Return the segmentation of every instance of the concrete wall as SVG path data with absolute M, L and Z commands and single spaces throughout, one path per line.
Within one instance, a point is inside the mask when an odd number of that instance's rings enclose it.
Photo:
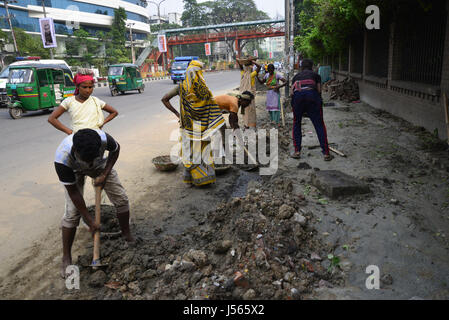
M 361 100 L 376 108 L 384 110 L 409 122 L 417 126 L 423 127 L 432 132 L 437 128 L 440 139 L 447 139 L 444 109 L 441 103 L 433 103 L 413 97 L 405 95 L 389 90 L 376 87 L 375 85 L 369 84 L 363 81 L 359 81 L 358 80 Z

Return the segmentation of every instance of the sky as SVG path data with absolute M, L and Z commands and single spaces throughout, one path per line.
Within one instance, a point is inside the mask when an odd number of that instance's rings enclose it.
M 255 3 L 258 9 L 263 11 L 267 13 L 271 18 L 275 18 L 277 14 L 284 17 L 284 0 L 254 0 Z M 182 13 L 184 6 L 182 0 L 166 0 L 160 5 L 161 15 L 172 12 Z M 151 15 L 157 15 L 157 6 L 149 2 L 148 9 Z M 198 3 L 204 2 L 208 0 L 197 0 Z M 160 2 L 160 0 L 154 0 L 154 2 Z

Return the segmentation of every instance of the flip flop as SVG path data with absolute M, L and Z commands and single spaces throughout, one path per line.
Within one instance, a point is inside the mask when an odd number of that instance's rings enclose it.
M 329 154 L 324 156 L 324 161 L 331 161 L 334 157 L 335 156 Z
M 292 155 L 290 156 L 295 159 L 300 159 L 301 156 L 299 152 L 296 152 Z

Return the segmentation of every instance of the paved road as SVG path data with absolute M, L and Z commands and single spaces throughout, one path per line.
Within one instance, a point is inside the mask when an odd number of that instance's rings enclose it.
M 53 162 L 55 150 L 65 135 L 52 127 L 47 121 L 48 114 L 41 112 L 30 113 L 18 120 L 12 120 L 6 109 L 0 109 L 0 255 L 0 272 L 6 265 L 7 261 L 16 251 L 26 248 L 50 230 L 58 227 L 64 205 L 63 190 L 54 171 Z M 122 150 L 117 167 L 125 188 L 132 190 L 132 185 L 127 185 L 126 174 L 136 173 L 142 165 L 139 161 L 143 159 L 151 162 L 151 156 L 168 150 L 174 143 L 168 139 L 177 126 L 176 118 L 160 102 L 161 97 L 173 87 L 173 83 L 169 80 L 146 82 L 146 91 L 141 94 L 132 92 L 122 96 L 111 97 L 107 87 L 95 88 L 94 95 L 110 104 L 119 111 L 119 116 L 106 126 L 105 130 L 120 142 Z M 222 94 L 239 86 L 239 72 L 233 72 L 221 72 L 206 74 L 206 81 L 214 95 Z M 60 119 L 65 124 L 70 124 L 68 115 L 64 114 Z M 173 105 L 178 106 L 177 98 Z M 86 198 L 91 196 L 87 190 Z

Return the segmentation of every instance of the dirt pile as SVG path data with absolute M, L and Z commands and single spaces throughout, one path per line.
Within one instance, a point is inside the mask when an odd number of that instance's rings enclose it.
M 330 100 L 340 100 L 346 102 L 351 102 L 360 100 L 358 84 L 354 79 L 350 78 L 346 78 L 340 81 L 335 79 L 327 82 L 323 85 L 323 91 L 330 93 Z
M 88 288 L 82 291 L 90 298 L 100 299 L 299 299 L 317 287 L 338 285 L 342 283 L 344 275 L 340 270 L 329 263 L 327 255 L 330 249 L 324 247 L 315 237 L 318 232 L 307 223 L 312 219 L 311 213 L 305 210 L 306 200 L 302 194 L 292 194 L 293 185 L 290 179 L 277 175 L 264 182 L 251 182 L 246 196 L 223 201 L 217 208 L 209 211 L 203 224 L 179 235 L 161 237 L 156 242 L 138 241 L 136 246 L 131 246 L 120 239 L 105 239 L 102 244 L 103 261 L 109 263 L 109 267 L 103 271 L 93 271 L 88 267 L 81 267 L 81 279 L 88 279 Z M 78 265 L 85 266 L 90 263 L 91 253 L 78 257 Z M 113 216 L 114 208 L 110 207 L 106 216 Z

